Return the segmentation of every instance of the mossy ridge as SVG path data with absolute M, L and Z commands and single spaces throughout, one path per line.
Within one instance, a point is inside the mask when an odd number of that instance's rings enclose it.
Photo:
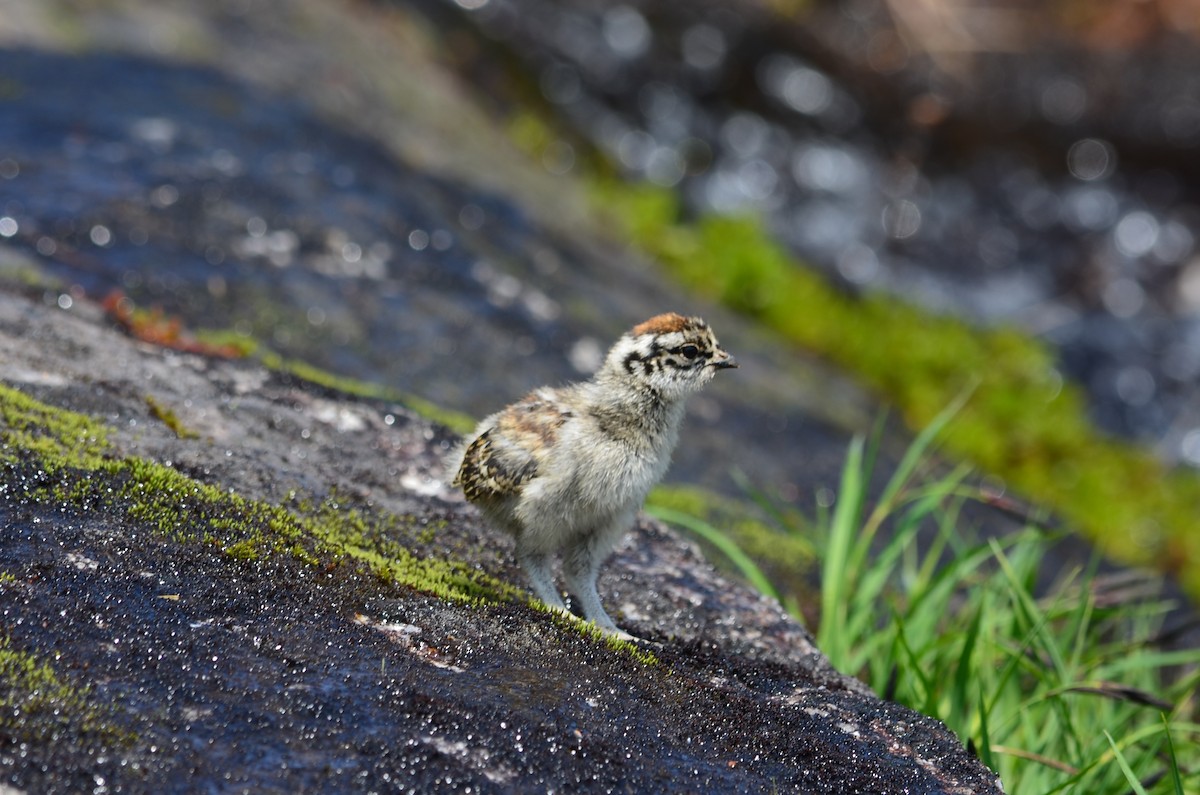
M 474 420 L 464 414 L 447 409 L 418 396 L 385 386 L 334 374 L 299 360 L 285 358 L 261 344 L 253 337 L 234 330 L 201 329 L 194 331 L 186 331 L 180 318 L 164 314 L 161 310 L 140 309 L 123 293 L 115 292 L 103 301 L 104 309 L 132 336 L 154 344 L 221 358 L 254 358 L 269 370 L 285 374 L 324 388 L 361 398 L 394 402 L 408 407 L 418 415 L 464 434 L 474 427 Z M 147 404 L 152 413 L 183 438 L 191 438 L 173 413 L 147 396 Z
M 57 743 L 68 737 L 89 736 L 100 742 L 128 747 L 137 740 L 133 733 L 116 728 L 111 705 L 97 699 L 89 686 L 70 681 L 60 676 L 49 663 L 41 661 L 33 654 L 15 649 L 10 638 L 0 635 L 0 735 L 15 744 L 36 744 Z
M 287 554 L 309 564 L 351 563 L 364 566 L 384 579 L 450 600 L 476 604 L 525 598 L 522 591 L 459 562 L 431 557 L 419 558 L 397 542 L 388 542 L 385 534 L 356 511 L 339 510 L 336 503 L 328 503 L 308 517 L 198 481 L 170 467 L 137 457 L 117 457 L 108 441 L 106 427 L 81 414 L 48 406 L 14 389 L 0 385 L 0 461 L 9 476 L 8 499 L 54 505 L 105 509 L 152 528 L 163 536 L 182 542 L 208 542 L 239 560 L 256 560 L 272 554 Z M 400 523 L 400 518 L 392 517 L 375 521 Z
M 367 565 L 370 569 L 386 579 L 406 584 L 420 583 L 418 589 L 441 597 L 476 604 L 529 601 L 525 590 L 490 576 L 462 561 L 415 554 L 402 538 L 420 544 L 420 537 L 428 537 L 432 523 L 413 515 L 400 516 L 371 509 L 348 507 L 335 494 L 314 507 L 301 503 L 297 507 L 298 521 L 308 534 L 325 544 Z
M 359 380 L 334 374 L 298 360 L 286 359 L 271 351 L 261 350 L 254 354 L 264 366 L 271 370 L 289 375 L 327 389 L 331 389 L 354 397 L 398 403 L 405 406 L 423 418 L 446 426 L 459 433 L 466 433 L 474 427 L 475 421 L 465 414 L 444 408 L 423 398 L 383 385 Z
M 35 456 L 50 465 L 56 462 L 70 461 L 82 468 L 94 468 L 99 466 L 110 449 L 107 427 L 83 415 L 59 410 L 41 403 L 18 390 L 0 384 L 0 420 L 5 425 L 0 439 L 0 462 L 14 462 L 21 451 Z
M 910 428 L 924 427 L 966 388 L 975 392 L 946 435 L 946 450 L 1007 481 L 1017 490 L 1048 505 L 1118 559 L 1137 564 L 1150 563 L 1179 576 L 1192 595 L 1200 598 L 1200 537 L 1195 510 L 1200 503 L 1200 478 L 1183 471 L 1169 471 L 1161 462 L 1135 446 L 1104 437 L 1087 421 L 1084 398 L 1076 386 L 1063 382 L 1046 347 L 1013 329 L 980 330 L 952 317 L 932 315 L 887 296 L 851 297 L 796 261 L 755 219 L 708 217 L 685 223 L 676 197 L 664 189 L 628 185 L 612 179 L 592 179 L 597 206 L 614 216 L 632 241 L 663 263 L 682 284 L 752 317 L 791 341 L 821 354 L 854 373 L 899 408 Z
M 399 538 L 410 538 L 419 543 L 428 543 L 440 523 L 415 516 L 397 516 L 344 506 L 335 495 L 314 507 L 300 504 L 305 523 L 311 523 L 315 533 L 338 547 L 356 551 L 386 576 L 395 569 L 404 570 L 420 569 L 428 559 L 418 558 Z M 477 605 L 502 601 L 524 603 L 552 617 L 560 626 L 600 641 L 614 651 L 624 654 L 645 665 L 659 665 L 659 658 L 635 644 L 605 632 L 584 619 L 563 613 L 531 598 L 526 589 L 499 581 L 462 562 L 450 560 L 447 568 L 433 575 L 445 579 L 461 592 L 477 591 Z
M 413 516 L 398 516 L 343 506 L 335 495 L 315 507 L 301 505 L 304 521 L 330 543 L 345 549 L 354 550 L 386 576 L 397 571 L 419 570 L 428 560 L 415 556 L 399 538 L 412 538 L 418 543 L 428 543 L 440 523 Z M 462 592 L 476 591 L 478 605 L 503 601 L 525 603 L 550 616 L 561 626 L 602 642 L 612 650 L 629 656 L 641 664 L 655 666 L 661 664 L 656 656 L 633 643 L 607 633 L 584 619 L 566 615 L 531 598 L 524 588 L 499 581 L 462 562 L 450 560 L 447 568 L 437 573 L 423 572 L 424 576 L 443 578 Z
M 465 414 L 448 409 L 416 395 L 376 383 L 363 381 L 329 372 L 303 361 L 284 357 L 258 344 L 248 337 L 233 331 L 202 330 L 195 333 L 196 338 L 208 344 L 240 348 L 243 356 L 254 358 L 269 370 L 287 375 L 309 383 L 355 397 L 401 404 L 423 418 L 446 426 L 459 433 L 465 433 L 474 427 L 475 420 Z
M 627 655 L 642 665 L 654 667 L 661 665 L 661 660 L 652 652 L 640 647 L 634 642 L 605 631 L 589 621 L 573 614 L 569 614 L 538 601 L 530 602 L 533 608 L 549 617 L 553 623 L 565 629 L 579 633 L 585 637 L 603 644 L 615 652 Z

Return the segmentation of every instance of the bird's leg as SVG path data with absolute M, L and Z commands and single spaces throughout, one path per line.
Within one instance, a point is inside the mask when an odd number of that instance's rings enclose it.
M 524 570 L 530 585 L 535 595 L 548 606 L 563 612 L 567 612 L 565 604 L 555 584 L 548 553 L 524 550 L 518 542 L 517 555 L 518 562 Z
M 628 639 L 634 638 L 618 628 L 604 609 L 596 588 L 596 583 L 600 566 L 611 550 L 613 543 L 606 533 L 587 534 L 566 550 L 563 563 L 563 576 L 568 591 L 577 601 L 584 617 L 606 632 Z

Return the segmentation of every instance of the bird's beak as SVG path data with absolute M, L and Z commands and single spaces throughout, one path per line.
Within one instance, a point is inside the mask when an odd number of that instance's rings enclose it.
M 725 352 L 718 349 L 716 355 L 710 365 L 719 369 L 729 369 L 738 368 L 738 363 L 732 356 Z

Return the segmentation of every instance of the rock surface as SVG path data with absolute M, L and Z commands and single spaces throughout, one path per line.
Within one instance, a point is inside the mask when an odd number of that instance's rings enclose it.
M 59 291 L 99 298 L 118 288 L 143 307 L 161 306 L 194 328 L 234 328 L 248 333 L 281 353 L 338 373 L 404 390 L 480 417 L 538 386 L 579 378 L 620 333 L 661 310 L 704 315 L 743 364 L 735 384 L 719 385 L 693 404 L 691 422 L 705 431 L 685 436 L 671 479 L 740 494 L 729 475 L 736 468 L 765 489 L 806 504 L 818 488 L 836 483 L 851 431 L 869 429 L 877 407 L 849 377 L 805 354 L 766 338 L 747 321 L 682 293 L 649 262 L 606 237 L 572 176 L 553 176 L 515 146 L 441 58 L 443 47 L 412 8 L 387 4 L 332 4 L 319 0 L 182 2 L 123 3 L 80 10 L 0 0 L 0 16 L 24 22 L 0 30 L 0 71 L 15 86 L 0 115 L 8 171 L 0 167 L 0 215 L 18 226 L 0 241 L 60 282 Z M 83 36 L 87 46 L 61 52 L 72 35 Z
M 606 601 L 624 627 L 650 640 L 647 655 L 607 644 L 532 608 L 512 589 L 470 601 L 443 598 L 384 574 L 384 558 L 401 544 L 421 561 L 458 560 L 460 580 L 518 582 L 508 540 L 482 526 L 476 512 L 439 484 L 449 433 L 394 403 L 359 398 L 274 372 L 253 361 L 216 359 L 147 345 L 116 332 L 93 303 L 78 300 L 69 310 L 8 290 L 0 293 L 0 378 L 5 386 L 0 503 L 0 613 L 6 649 L 47 666 L 82 702 L 57 709 L 0 690 L 0 766 L 5 784 L 24 792 L 254 791 L 1000 793 L 997 779 L 934 720 L 878 699 L 828 665 L 805 631 L 771 602 L 714 572 L 688 543 L 661 526 L 643 520 L 607 567 L 599 585 Z M 42 405 L 85 414 L 107 427 L 107 444 L 92 465 L 49 466 L 25 433 L 47 433 L 17 418 L 22 394 Z M 228 528 L 253 504 L 281 509 L 254 547 Z M 322 515 L 323 541 L 293 534 L 273 546 L 271 536 L 305 513 Z M 170 484 L 164 503 L 128 487 L 143 470 Z M 144 507 L 149 503 L 180 509 L 169 522 Z M 366 516 L 384 531 L 352 533 Z

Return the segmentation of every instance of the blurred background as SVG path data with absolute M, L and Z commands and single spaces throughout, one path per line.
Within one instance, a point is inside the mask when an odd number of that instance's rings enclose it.
M 809 511 L 831 505 L 847 441 L 888 410 L 896 448 L 960 395 L 972 395 L 948 441 L 947 457 L 973 463 L 991 492 L 1044 506 L 1121 560 L 1178 574 L 1200 594 L 1200 435 L 1200 2 L 1193 0 L 1034 1 L 898 0 L 589 3 L 542 0 L 156 0 L 0 0 L 0 271 L 6 283 L 68 309 L 83 298 L 167 313 L 192 329 L 223 329 L 286 356 L 479 416 L 539 385 L 585 376 L 621 330 L 664 309 L 705 314 L 745 367 L 698 402 L 671 480 L 738 497 L 735 473 L 774 498 Z

